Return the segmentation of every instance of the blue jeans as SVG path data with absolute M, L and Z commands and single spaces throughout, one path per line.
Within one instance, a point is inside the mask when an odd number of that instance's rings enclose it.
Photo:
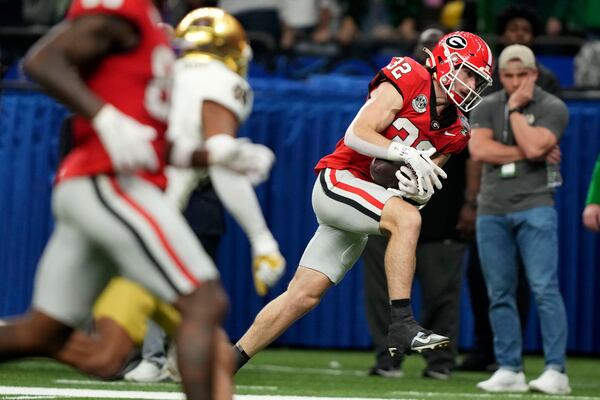
M 496 360 L 501 367 L 517 371 L 522 370 L 522 342 L 520 322 L 516 306 L 517 268 L 517 250 L 523 261 L 528 282 L 535 299 L 540 321 L 546 367 L 560 370 L 564 370 L 567 336 L 567 324 L 565 307 L 559 288 L 557 273 L 558 259 L 557 214 L 553 207 L 540 207 L 531 209 L 499 215 L 484 215 L 477 218 L 477 240 L 483 275 L 485 279 L 490 303 L 489 315 L 494 335 L 494 349 Z

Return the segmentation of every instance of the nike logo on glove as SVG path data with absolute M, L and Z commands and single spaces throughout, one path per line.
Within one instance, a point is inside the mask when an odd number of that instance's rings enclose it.
M 444 135 L 449 136 L 456 136 L 456 135 L 447 131 L 444 131 Z

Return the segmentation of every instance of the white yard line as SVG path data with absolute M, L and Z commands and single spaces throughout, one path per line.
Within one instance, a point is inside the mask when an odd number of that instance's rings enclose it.
M 168 400 L 185 400 L 184 394 L 179 392 L 161 392 L 139 391 L 106 390 L 86 389 L 72 389 L 62 388 L 62 389 L 43 387 L 26 387 L 0 386 L 0 399 L 15 398 L 15 397 L 22 398 L 34 396 L 41 399 L 56 398 L 80 398 L 113 399 Z M 367 398 L 315 397 L 268 395 L 235 395 L 234 400 L 338 400 L 385 400 L 383 399 Z
M 274 372 L 293 373 L 295 374 L 300 373 L 322 375 L 328 375 L 341 376 L 345 375 L 352 376 L 367 376 L 367 370 L 352 370 L 344 369 L 322 368 L 300 367 L 296 367 L 264 364 L 253 366 L 255 365 L 248 365 L 244 366 L 244 370 L 265 371 L 269 372 L 274 371 Z
M 185 400 L 184 394 L 180 392 L 165 392 L 143 391 L 57 388 L 41 387 L 28 387 L 0 386 L 0 399 L 9 400 L 73 398 L 118 399 L 163 400 Z M 440 392 L 398 391 L 393 391 L 388 398 L 394 398 L 411 399 L 427 397 L 446 398 L 465 398 L 490 399 L 497 398 L 498 394 L 484 393 L 462 393 Z M 373 398 L 353 398 L 331 397 L 303 396 L 263 395 L 235 395 L 234 400 L 384 400 Z M 502 394 L 502 398 L 527 398 L 561 400 L 600 400 L 600 397 L 586 396 L 554 396 L 528 393 L 530 394 Z M 262 388 L 271 388 L 269 385 Z M 278 388 L 273 386 L 274 390 Z
M 54 382 L 60 385 L 72 385 L 95 386 L 131 386 L 133 383 L 137 386 L 150 386 L 161 385 L 165 383 L 171 383 L 176 386 L 176 383 L 170 382 L 134 382 L 136 383 L 121 380 L 119 381 L 105 381 L 97 380 L 75 379 L 55 379 Z M 280 388 L 277 386 L 249 385 L 236 385 L 236 389 L 247 390 L 270 391 L 275 391 Z
M 525 392 L 527 393 L 467 393 L 449 392 L 445 393 L 441 392 L 430 392 L 408 391 L 394 391 L 389 392 L 390 396 L 407 396 L 430 397 L 438 397 L 443 396 L 465 398 L 488 399 L 486 398 L 495 399 L 500 395 L 504 398 L 515 398 L 513 399 L 528 398 L 562 400 L 600 400 L 600 397 L 590 396 L 555 395 L 550 395 L 539 393 Z
M 86 398 L 109 399 L 122 399 L 161 400 L 185 400 L 183 393 L 177 392 L 161 392 L 139 391 L 103 390 L 89 389 L 56 388 L 40 387 L 26 387 L 0 386 L 0 395 L 5 395 L 36 396 L 70 398 Z
M 235 385 L 236 389 L 248 390 L 269 391 L 275 391 L 279 389 L 279 387 L 275 386 L 269 386 L 249 385 Z

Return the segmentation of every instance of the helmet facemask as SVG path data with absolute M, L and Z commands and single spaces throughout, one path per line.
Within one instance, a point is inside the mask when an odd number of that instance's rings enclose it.
M 437 67 L 436 72 L 437 80 L 449 99 L 463 112 L 468 112 L 475 108 L 482 100 L 482 94 L 487 87 L 492 85 L 492 79 L 490 75 L 474 65 L 457 52 L 451 52 L 449 48 L 443 42 L 442 44 L 446 60 L 442 62 L 447 64 L 447 72 L 441 76 Z M 438 65 L 433 53 L 427 49 L 423 49 L 429 56 L 428 65 L 435 67 Z M 471 88 L 460 76 L 475 77 L 475 87 Z M 461 92 L 467 92 L 462 95 Z

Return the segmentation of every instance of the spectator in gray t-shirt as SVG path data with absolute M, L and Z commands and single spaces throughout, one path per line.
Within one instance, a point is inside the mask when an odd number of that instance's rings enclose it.
M 486 97 L 471 115 L 472 133 L 469 149 L 473 160 L 484 162 L 482 182 L 478 199 L 477 240 L 482 269 L 490 300 L 489 314 L 494 336 L 494 351 L 499 368 L 488 380 L 477 383 L 480 389 L 493 392 L 509 392 L 533 390 L 551 394 L 565 394 L 571 391 L 565 370 L 567 327 L 565 307 L 558 286 L 558 255 L 557 218 L 553 201 L 556 173 L 544 160 L 553 152 L 566 127 L 568 119 L 568 107 L 559 99 L 534 85 L 538 72 L 533 52 L 524 45 L 511 45 L 504 49 L 499 58 L 500 79 L 504 90 Z M 515 302 L 518 253 L 523 260 L 528 283 L 534 296 L 540 320 L 546 368 L 539 378 L 526 383 L 523 372 L 521 328 Z

